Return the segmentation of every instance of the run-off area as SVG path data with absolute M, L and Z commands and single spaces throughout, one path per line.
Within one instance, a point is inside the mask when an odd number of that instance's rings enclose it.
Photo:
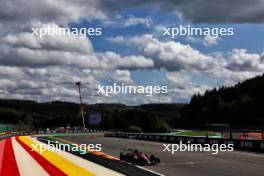
M 96 144 L 100 143 L 102 146 L 102 152 L 111 155 L 115 157 L 119 157 L 120 152 L 124 149 L 131 148 L 136 148 L 139 150 L 148 154 L 152 154 L 156 155 L 160 158 L 161 162 L 159 165 L 153 166 L 144 166 L 144 167 L 153 171 L 158 172 L 165 175 L 173 176 L 177 175 L 182 176 L 213 176 L 221 176 L 242 175 L 249 176 L 247 175 L 263 176 L 264 174 L 263 166 L 264 160 L 264 155 L 262 154 L 233 151 L 235 152 L 221 152 L 217 155 L 213 155 L 207 152 L 182 152 L 178 151 L 173 155 L 168 152 L 161 152 L 164 148 L 162 143 L 156 142 L 138 140 L 132 139 L 128 139 L 105 137 L 101 134 L 92 134 L 85 136 L 71 136 L 59 137 L 61 138 L 75 143 L 82 144 Z

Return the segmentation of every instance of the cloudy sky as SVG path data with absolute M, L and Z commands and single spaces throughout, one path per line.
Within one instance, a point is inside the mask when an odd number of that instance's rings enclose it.
M 78 102 L 78 97 L 75 82 L 80 80 L 83 84 L 82 89 L 85 104 L 118 102 L 132 105 L 163 102 L 171 103 L 188 102 L 193 94 L 202 93 L 208 89 L 221 86 L 228 86 L 263 73 L 264 65 L 264 0 L 188 0 L 103 0 L 0 0 L 0 98 L 15 99 L 28 99 L 40 101 L 52 101 L 57 100 Z M 114 95 L 107 97 L 96 94 L 98 84 L 108 85 L 115 82 L 133 85 L 168 85 L 169 93 L 150 97 L 139 95 Z M 234 28 L 234 36 L 222 36 L 216 39 L 209 36 L 183 36 L 172 39 L 163 35 L 162 27 L 175 27 L 179 25 L 190 25 L 194 27 L 207 27 L 212 28 L 217 27 Z M 42 38 L 32 35 L 31 27 L 42 27 L 48 25 L 57 25 L 61 27 L 80 28 L 85 27 L 102 28 L 102 35 L 84 38 L 67 36 L 46 36 Z

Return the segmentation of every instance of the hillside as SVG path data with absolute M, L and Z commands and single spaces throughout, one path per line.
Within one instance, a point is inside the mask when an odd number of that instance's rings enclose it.
M 212 123 L 228 123 L 233 124 L 256 125 L 264 125 L 264 91 L 264 75 L 262 75 L 245 81 L 241 83 L 239 83 L 232 87 L 223 87 L 219 89 L 215 89 L 207 92 L 203 95 L 197 95 L 193 96 L 189 105 L 185 106 L 182 112 L 186 123 L 197 125 L 199 124 Z
M 34 101 L 24 100 L 0 100 L 0 123 L 9 124 L 14 124 L 23 129 L 24 130 L 36 130 L 48 128 L 54 128 L 67 125 L 76 126 L 81 126 L 80 108 L 79 104 L 67 102 L 59 102 L 61 101 L 39 103 Z M 135 126 L 140 127 L 142 131 L 149 132 L 166 131 L 167 127 L 167 124 L 173 125 L 174 119 L 180 117 L 180 108 L 184 105 L 172 104 L 153 104 L 138 106 L 128 106 L 121 104 L 95 104 L 91 105 L 84 105 L 85 117 L 88 118 L 89 112 L 101 112 L 102 116 L 102 122 L 100 126 L 94 127 L 106 130 L 112 129 L 124 131 L 129 131 L 131 126 Z M 92 127 L 88 125 L 88 120 L 85 122 L 90 129 Z
M 146 104 L 138 106 L 127 106 L 123 104 L 102 104 L 84 105 L 85 115 L 88 119 L 89 112 L 102 112 L 102 124 L 96 128 L 106 129 L 104 130 L 114 129 L 124 131 L 129 131 L 131 126 L 135 126 L 140 127 L 142 131 L 148 132 L 165 131 L 169 127 L 173 128 L 182 127 L 203 127 L 207 123 L 223 123 L 249 125 L 264 125 L 264 110 L 263 106 L 264 96 L 264 75 L 263 75 L 244 81 L 246 82 L 239 83 L 232 87 L 224 87 L 208 91 L 203 95 L 196 95 L 191 99 L 190 104 L 186 105 L 182 104 Z M 49 102 L 39 103 L 34 101 L 24 100 L 0 100 L 0 123 L 6 123 L 13 124 L 31 129 L 44 129 L 48 127 L 59 127 L 68 124 L 72 126 L 80 126 L 81 120 L 79 113 L 79 104 L 68 102 Z

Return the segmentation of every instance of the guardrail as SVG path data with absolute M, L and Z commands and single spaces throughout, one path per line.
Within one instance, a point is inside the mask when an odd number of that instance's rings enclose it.
M 0 134 L 0 140 L 5 138 L 17 136 L 29 135 L 33 135 L 35 133 L 27 132 L 19 132 L 15 133 L 8 133 Z
M 39 131 L 41 132 L 19 132 L 13 133 L 15 132 L 7 133 L 0 134 L 0 140 L 5 138 L 17 136 L 32 135 L 42 135 L 40 134 L 47 135 L 57 135 L 55 134 L 70 135 L 68 136 L 77 134 L 80 135 L 85 135 L 89 133 L 106 133 L 106 131 L 96 130 L 77 130 L 75 131 L 71 131 L 64 133 L 46 133 Z
M 116 133 L 105 133 L 104 137 L 113 137 L 126 138 L 142 140 L 153 141 L 167 143 L 173 143 L 177 144 L 181 142 L 187 144 L 187 143 L 192 144 L 211 144 L 209 145 L 218 144 L 233 144 L 235 150 L 249 151 L 254 152 L 264 152 L 264 140 L 249 140 L 229 139 L 224 139 L 220 138 L 220 139 L 216 138 L 198 137 L 178 136 L 163 135 L 147 134 L 141 133 L 143 134 L 137 133 L 122 133 L 118 132 Z

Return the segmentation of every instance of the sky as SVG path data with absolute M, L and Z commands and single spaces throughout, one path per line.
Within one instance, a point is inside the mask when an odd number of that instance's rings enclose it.
M 100 103 L 123 103 L 129 105 L 136 105 L 148 103 L 188 103 L 194 94 L 202 94 L 207 90 L 223 86 L 229 86 L 264 73 L 264 0 L 191 0 L 187 1 L 181 0 L 92 0 L 0 0 L 0 98 L 11 99 L 27 99 L 41 102 L 48 101 L 67 101 L 78 102 L 78 93 L 74 82 L 81 81 L 84 102 L 89 104 Z M 128 85 L 168 85 L 168 93 L 149 96 L 134 94 L 114 94 L 110 96 L 97 95 L 97 86 L 101 84 L 106 85 L 114 83 L 124 83 Z M 43 27 L 47 25 L 72 28 L 102 28 L 102 36 L 89 36 L 85 38 L 68 36 L 46 36 L 42 38 L 32 35 L 32 27 Z M 189 35 L 177 36 L 173 38 L 164 35 L 163 28 L 179 27 L 179 25 L 203 28 L 233 28 L 235 34 L 231 36 L 220 36 L 216 38 L 209 35 L 193 36 Z

